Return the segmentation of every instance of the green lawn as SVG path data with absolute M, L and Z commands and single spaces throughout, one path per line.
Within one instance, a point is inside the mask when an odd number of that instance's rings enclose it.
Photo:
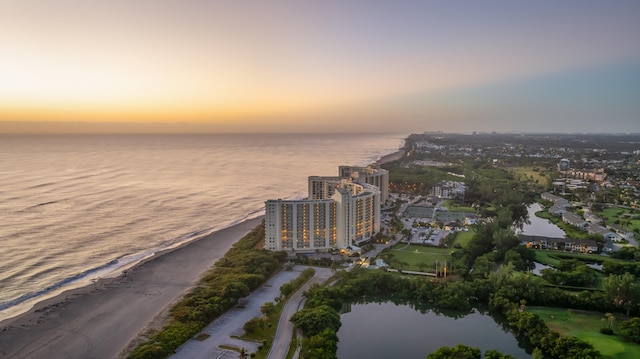
M 473 208 L 468 206 L 464 206 L 453 203 L 451 200 L 446 200 L 442 205 L 442 206 L 447 208 L 449 211 L 454 212 L 465 212 L 474 213 L 477 211 Z
M 431 272 L 435 272 L 436 261 L 437 261 L 441 269 L 445 262 L 451 262 L 450 256 L 451 250 L 443 248 L 413 245 L 411 245 L 405 248 L 406 244 L 397 244 L 391 251 L 393 258 L 399 261 L 407 263 L 407 265 L 402 269 L 413 271 L 421 271 L 420 264 L 424 262 L 424 271 Z M 398 267 L 392 261 L 391 266 L 394 267 Z
M 630 359 L 640 358 L 640 345 L 632 343 L 626 342 L 620 337 L 613 335 L 605 335 L 598 332 L 603 325 L 601 319 L 605 316 L 601 313 L 581 311 L 575 311 L 567 309 L 542 307 L 529 307 L 527 310 L 537 314 L 542 318 L 550 329 L 557 332 L 562 335 L 572 335 L 592 344 L 605 358 Z M 621 318 L 614 323 L 614 331 L 617 330 Z
M 536 256 L 536 261 L 547 265 L 553 266 L 557 266 L 561 259 L 578 259 L 585 262 L 590 263 L 601 263 L 605 260 L 610 259 L 616 261 L 618 260 L 609 257 L 598 254 L 581 253 L 573 252 L 568 252 L 557 250 L 535 250 Z
M 615 222 L 621 220 L 630 222 L 627 226 L 626 223 L 624 227 L 630 231 L 634 231 L 636 229 L 640 229 L 640 219 L 636 218 L 638 215 L 638 211 L 633 211 L 626 209 L 609 207 L 604 209 L 599 215 L 609 224 L 615 224 Z M 632 220 L 630 216 L 634 217 Z
M 471 230 L 464 232 L 466 231 L 457 232 L 453 245 L 460 244 L 463 248 L 467 246 L 467 245 L 474 235 L 476 231 Z
M 535 250 L 535 261 L 546 265 L 553 266 L 555 267 L 559 265 L 560 260 L 558 257 L 554 256 L 553 255 L 554 252 L 547 250 Z

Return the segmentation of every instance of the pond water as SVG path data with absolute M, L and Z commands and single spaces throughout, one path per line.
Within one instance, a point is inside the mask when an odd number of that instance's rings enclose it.
M 406 305 L 399 305 L 389 302 L 369 303 L 352 304 L 349 311 L 341 315 L 342 326 L 338 332 L 339 339 L 337 357 L 343 359 L 365 358 L 370 359 L 386 358 L 423 359 L 430 353 L 443 346 L 453 347 L 458 344 L 481 348 L 483 355 L 486 350 L 495 349 L 506 354 L 510 354 L 516 358 L 532 358 L 519 345 L 517 339 L 510 333 L 505 331 L 491 316 L 476 311 L 469 313 L 449 311 L 446 315 L 428 311 L 423 313 Z
M 531 271 L 533 274 L 541 276 L 541 271 L 544 269 L 553 268 L 549 266 L 538 262 L 534 262 L 535 267 Z
M 529 224 L 524 224 L 522 231 L 518 232 L 526 235 L 530 235 L 551 237 L 558 238 L 565 238 L 565 232 L 560 228 L 548 220 L 546 219 L 540 218 L 535 215 L 536 212 L 543 210 L 543 208 L 539 203 L 535 203 L 529 206 L 528 205 Z

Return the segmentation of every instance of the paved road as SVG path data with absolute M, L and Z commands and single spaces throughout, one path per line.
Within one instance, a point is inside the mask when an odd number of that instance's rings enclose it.
M 303 292 L 315 283 L 322 283 L 332 276 L 331 270 L 328 268 L 324 268 L 314 267 L 316 272 L 313 278 L 309 280 L 306 284 L 293 294 L 285 304 L 282 311 L 277 330 L 271 349 L 267 358 L 270 359 L 281 359 L 286 357 L 292 337 L 294 325 L 289 319 L 304 305 L 303 298 Z
M 246 322 L 252 318 L 262 316 L 260 308 L 264 303 L 273 301 L 280 293 L 280 286 L 298 277 L 304 269 L 309 268 L 304 266 L 296 266 L 290 271 L 282 271 L 270 279 L 267 283 L 256 290 L 248 297 L 248 303 L 242 308 L 234 308 L 228 311 L 200 332 L 210 336 L 202 341 L 192 339 L 188 340 L 169 358 L 178 359 L 182 358 L 187 359 L 207 358 L 228 359 L 238 357 L 238 353 L 232 350 L 222 349 L 219 345 L 225 345 L 240 348 L 245 348 L 249 353 L 257 351 L 259 343 L 233 338 L 231 336 L 241 336 L 244 332 L 243 327 Z M 312 280 L 316 278 L 323 278 L 325 270 L 330 275 L 330 269 L 316 268 L 316 275 Z M 285 345 L 288 350 L 291 335 Z

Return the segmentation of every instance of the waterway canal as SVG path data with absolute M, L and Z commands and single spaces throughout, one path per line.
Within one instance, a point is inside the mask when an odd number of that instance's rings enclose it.
M 536 212 L 543 210 L 543 208 L 539 203 L 535 203 L 529 206 L 528 205 L 529 224 L 524 224 L 522 231 L 518 232 L 527 235 L 544 236 L 548 237 L 563 238 L 565 237 L 565 232 L 560 228 L 556 225 L 546 219 L 540 218 L 535 215 Z

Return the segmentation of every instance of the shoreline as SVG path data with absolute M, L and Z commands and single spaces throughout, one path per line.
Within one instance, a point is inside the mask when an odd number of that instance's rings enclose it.
M 111 358 L 118 357 L 141 334 L 154 325 L 160 325 L 157 319 L 194 286 L 204 273 L 242 237 L 261 222 L 264 216 L 259 216 L 192 240 L 174 248 L 159 252 L 129 268 L 117 277 L 99 279 L 93 284 L 68 290 L 37 303 L 28 311 L 0 322 L 0 358 L 41 357 L 98 357 Z
M 195 233 L 176 238 L 176 241 L 161 248 L 145 252 L 137 253 L 126 255 L 113 261 L 120 261 L 129 257 L 139 257 L 114 268 L 107 269 L 95 268 L 86 271 L 97 271 L 86 276 L 86 277 L 71 281 L 56 288 L 49 291 L 43 291 L 43 293 L 32 297 L 6 308 L 0 309 L 0 329 L 7 322 L 16 317 L 29 311 L 40 304 L 68 292 L 93 285 L 100 281 L 114 279 L 122 275 L 133 268 L 147 261 L 174 250 L 178 248 L 218 232 L 235 226 L 249 220 L 264 216 L 264 214 L 257 214 L 265 210 L 260 210 L 252 212 L 240 219 L 234 221 L 229 224 L 218 229 L 201 231 L 197 234 Z M 112 263 L 102 264 L 103 268 L 108 266 Z M 186 239 L 180 240 L 183 237 Z
M 374 162 L 380 165 L 385 164 L 399 159 L 403 157 L 406 153 L 404 147 L 392 153 L 385 155 L 381 157 L 376 161 Z

